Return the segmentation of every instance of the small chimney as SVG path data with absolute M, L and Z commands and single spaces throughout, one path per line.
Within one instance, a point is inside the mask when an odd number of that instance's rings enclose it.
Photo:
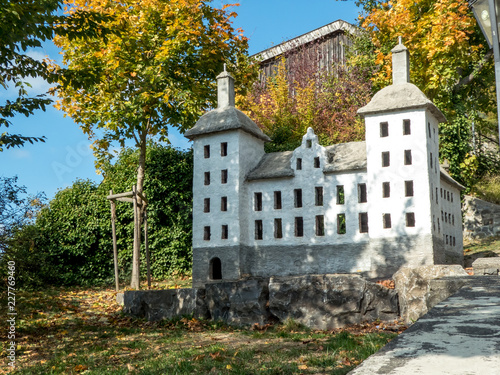
M 399 37 L 399 43 L 396 47 L 392 49 L 392 67 L 393 85 L 410 82 L 410 77 L 409 54 L 408 49 L 403 45 L 401 41 L 401 37 Z
M 231 106 L 234 107 L 235 105 L 234 79 L 226 70 L 226 64 L 224 64 L 224 71 L 217 76 L 217 81 L 218 99 L 217 108 L 223 108 Z

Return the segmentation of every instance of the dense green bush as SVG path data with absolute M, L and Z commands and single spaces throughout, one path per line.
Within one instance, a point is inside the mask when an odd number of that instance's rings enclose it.
M 91 285 L 112 283 L 114 275 L 112 245 L 110 204 L 106 197 L 112 189 L 114 193 L 129 191 L 135 182 L 138 154 L 134 149 L 126 148 L 120 154 L 116 163 L 105 166 L 103 183 L 99 184 L 86 180 L 78 180 L 71 186 L 57 192 L 56 196 L 40 211 L 34 224 L 22 226 L 10 237 L 7 246 L 9 259 L 16 259 L 18 264 L 22 264 L 24 277 L 18 281 L 26 287 L 38 287 L 48 283 L 55 285 Z M 148 200 L 148 229 L 152 276 L 158 279 L 165 278 L 174 273 L 190 273 L 192 258 L 191 242 L 192 180 L 193 161 L 191 151 L 182 151 L 152 143 L 148 146 L 144 192 Z M 129 282 L 132 257 L 133 233 L 133 212 L 131 203 L 117 202 L 117 240 L 119 256 L 119 269 L 122 282 Z M 144 278 L 146 272 L 145 251 L 143 243 L 142 250 L 141 272 Z

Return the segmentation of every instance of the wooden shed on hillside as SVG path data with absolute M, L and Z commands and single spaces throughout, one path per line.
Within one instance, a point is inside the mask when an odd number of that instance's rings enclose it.
M 282 58 L 284 58 L 288 69 L 292 64 L 319 64 L 320 68 L 325 68 L 330 69 L 332 66 L 345 63 L 346 57 L 346 47 L 351 45 L 352 41 L 350 36 L 359 33 L 359 29 L 355 26 L 342 20 L 338 20 L 297 37 L 284 42 L 253 55 L 256 59 L 260 61 L 261 69 L 261 80 L 274 75 Z

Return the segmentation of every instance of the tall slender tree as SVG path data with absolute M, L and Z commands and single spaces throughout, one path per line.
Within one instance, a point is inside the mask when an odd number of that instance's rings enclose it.
M 123 147 L 127 139 L 132 139 L 140 151 L 137 173 L 137 191 L 143 193 L 146 146 L 148 139 L 154 137 L 160 141 L 168 141 L 168 124 L 183 131 L 192 126 L 203 112 L 214 104 L 216 93 L 214 81 L 216 76 L 222 69 L 224 63 L 228 64 L 241 82 L 246 83 L 244 77 L 248 73 L 246 56 L 247 42 L 240 30 L 234 30 L 230 20 L 237 14 L 228 10 L 228 5 L 219 10 L 203 0 L 110 0 L 105 2 L 98 0 L 75 0 L 69 10 L 70 15 L 82 10 L 92 9 L 114 19 L 102 24 L 116 32 L 107 38 L 94 38 L 90 40 L 73 40 L 63 37 L 56 38 L 55 42 L 63 50 L 65 62 L 72 73 L 60 82 L 58 106 L 80 124 L 84 133 L 94 140 L 93 146 L 98 168 L 110 155 L 109 150 L 112 145 L 117 143 Z M 138 241 L 134 241 L 134 260 L 132 278 L 132 287 L 139 288 L 139 254 Z M 90 77 L 93 83 L 82 90 L 80 85 Z

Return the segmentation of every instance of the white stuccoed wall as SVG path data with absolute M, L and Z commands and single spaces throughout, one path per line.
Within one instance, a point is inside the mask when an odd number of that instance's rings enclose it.
M 366 183 L 366 175 L 364 171 L 355 173 L 335 173 L 324 174 L 323 169 L 327 157 L 325 149 L 317 143 L 317 137 L 311 131 L 303 137 L 302 145 L 294 151 L 291 160 L 291 166 L 295 174 L 294 178 L 287 178 L 251 181 L 247 182 L 249 195 L 247 203 L 249 215 L 249 240 L 247 244 L 253 246 L 290 246 L 338 244 L 368 241 L 368 233 L 359 233 L 358 212 L 366 212 L 367 203 L 358 203 L 357 183 Z M 325 215 L 325 236 L 317 236 L 315 230 L 315 215 Z M 337 234 L 337 214 L 346 214 L 346 234 Z M 283 238 L 274 238 L 274 218 L 281 218 L 283 227 Z M 303 217 L 304 237 L 295 237 L 295 217 Z M 336 185 L 343 185 L 345 190 L 345 204 L 341 205 L 336 203 Z M 254 234 L 255 220 L 263 220 L 263 240 L 256 240 Z M 323 206 L 315 206 L 315 187 L 323 187 Z M 294 189 L 302 189 L 302 207 L 298 208 L 294 207 Z M 262 211 L 254 211 L 255 204 L 254 197 L 256 192 L 261 192 L 263 196 Z M 282 197 L 282 209 L 274 209 L 274 191 L 281 191 Z M 296 158 L 302 158 L 302 170 L 296 170 Z M 314 168 L 314 157 L 320 157 L 320 168 Z M 311 140 L 311 149 L 306 146 L 307 140 Z
M 263 142 L 239 130 L 210 134 L 196 138 L 193 143 L 194 155 L 193 212 L 193 248 L 208 247 L 231 246 L 239 245 L 245 234 L 240 232 L 240 217 L 244 222 L 245 215 L 241 202 L 245 202 L 246 197 L 242 190 L 245 176 L 249 169 L 254 168 L 264 153 Z M 227 240 L 221 239 L 221 225 L 229 225 L 229 235 Z M 211 226 L 211 241 L 204 241 L 204 226 Z M 228 170 L 228 179 L 227 184 L 221 184 L 221 172 L 224 168 Z M 227 212 L 221 212 L 221 199 L 226 195 L 228 203 Z M 209 213 L 204 212 L 204 198 L 210 198 L 211 207 Z M 204 172 L 211 172 L 211 182 L 209 186 L 204 185 Z M 221 156 L 221 142 L 227 142 L 227 156 Z M 210 158 L 204 158 L 204 145 L 210 145 Z
M 366 116 L 367 171 L 369 183 L 368 193 L 369 197 L 369 221 L 371 238 L 394 237 L 407 234 L 431 234 L 430 228 L 429 179 L 427 152 L 425 138 L 425 110 L 418 111 L 404 111 L 377 116 Z M 405 227 L 405 216 L 405 212 L 415 212 L 415 227 Z M 405 184 L 406 180 L 414 182 L 414 197 L 405 197 Z M 392 221 L 392 229 L 383 229 L 382 215 L 390 212 Z M 380 122 L 389 122 L 389 137 L 380 137 Z M 411 120 L 411 135 L 403 135 L 403 122 L 406 118 Z M 382 152 L 390 151 L 390 167 L 382 167 Z M 383 198 L 382 189 L 383 182 L 390 182 L 391 189 L 389 198 Z M 412 165 L 404 165 L 404 150 L 412 150 Z

